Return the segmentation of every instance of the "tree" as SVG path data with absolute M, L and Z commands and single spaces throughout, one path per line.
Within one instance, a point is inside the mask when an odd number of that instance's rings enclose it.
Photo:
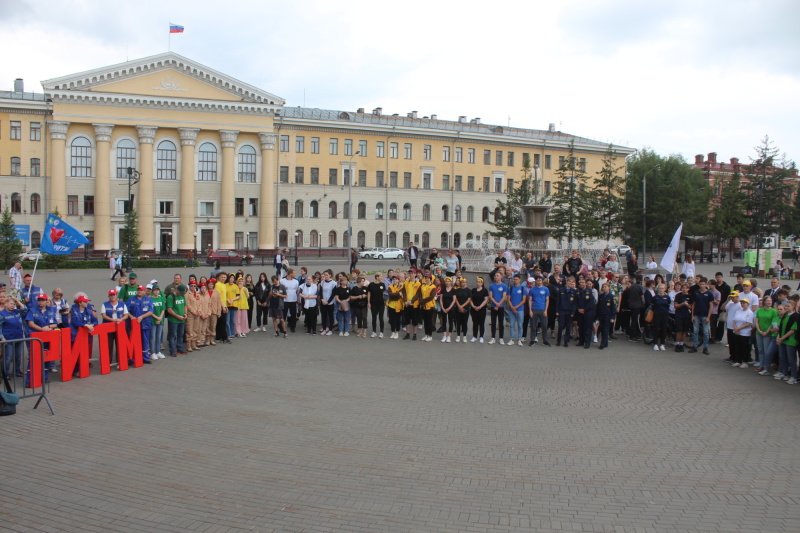
M 602 233 L 607 241 L 622 235 L 622 226 L 621 221 L 625 203 L 625 179 L 618 171 L 624 167 L 616 165 L 617 155 L 610 143 L 603 157 L 603 165 L 601 170 L 597 172 L 598 176 L 595 180 L 593 187 L 594 208 L 597 219 L 602 227 Z
M 125 215 L 125 226 L 123 227 L 121 236 L 122 238 L 121 245 L 124 249 L 126 255 L 130 258 L 141 256 L 141 247 L 142 243 L 139 239 L 138 232 L 138 215 L 136 209 L 129 209 Z M 130 251 L 128 248 L 128 236 L 130 233 Z
M 530 204 L 533 196 L 530 184 L 530 178 L 532 170 L 529 158 L 523 158 L 522 179 L 520 185 L 513 189 L 508 189 L 506 201 L 496 200 L 500 215 L 493 222 L 489 222 L 490 225 L 494 226 L 495 230 L 488 233 L 496 238 L 502 238 L 509 240 L 516 238 L 516 227 L 520 226 L 522 219 L 522 214 L 521 207 Z
M 4 269 L 10 268 L 14 263 L 22 252 L 22 242 L 18 237 L 14 228 L 14 222 L 13 217 L 7 204 L 0 218 L 0 258 Z
M 70 259 L 70 255 L 54 254 L 49 254 L 45 260 L 47 267 L 57 271 L 61 268 L 63 268 Z M 57 217 L 61 218 L 61 214 L 55 206 L 51 213 Z
M 550 199 L 553 206 L 548 217 L 548 226 L 556 228 L 553 232 L 552 236 L 557 239 L 567 238 L 568 248 L 572 249 L 573 239 L 595 238 L 601 236 L 602 228 L 595 215 L 595 204 L 592 197 L 593 191 L 587 186 L 589 177 L 581 166 L 577 164 L 574 154 L 574 140 L 570 143 L 568 156 L 562 159 L 556 172 L 558 180 L 555 184 L 555 192 Z
M 749 223 L 745 214 L 745 207 L 748 197 L 742 189 L 740 172 L 735 171 L 730 180 L 723 185 L 717 204 L 714 208 L 709 228 L 710 234 L 715 237 L 721 254 L 722 240 L 729 240 L 732 246 L 734 238 L 746 235 Z M 732 258 L 733 249 L 728 252 Z

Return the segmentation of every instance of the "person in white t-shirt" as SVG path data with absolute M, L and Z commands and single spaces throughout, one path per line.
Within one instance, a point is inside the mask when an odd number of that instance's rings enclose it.
M 286 288 L 287 295 L 284 301 L 284 317 L 292 333 L 296 332 L 295 331 L 297 320 L 297 307 L 299 282 L 295 277 L 295 270 L 291 268 L 287 270 L 286 277 L 280 280 L 280 284 Z
M 735 341 L 734 360 L 731 366 L 743 368 L 748 368 L 748 362 L 750 349 L 749 345 L 754 317 L 753 311 L 749 309 L 750 303 L 747 299 L 741 298 L 740 305 L 741 309 L 736 311 L 733 318 L 733 330 Z

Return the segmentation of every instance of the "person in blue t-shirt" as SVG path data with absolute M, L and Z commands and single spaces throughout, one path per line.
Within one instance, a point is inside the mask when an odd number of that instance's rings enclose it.
M 502 275 L 499 271 L 494 274 L 494 283 L 489 286 L 489 302 L 491 322 L 491 338 L 488 344 L 494 344 L 499 320 L 499 343 L 504 345 L 505 309 L 508 288 L 502 281 Z
M 521 284 L 521 278 L 518 274 L 513 277 L 513 284 L 508 291 L 506 309 L 506 313 L 511 329 L 508 345 L 513 346 L 515 343 L 515 338 L 523 347 L 524 343 L 520 337 L 526 301 L 527 301 L 526 290 Z
M 12 297 L 8 297 L 6 301 L 5 306 L 0 312 L 0 340 L 12 341 L 12 340 L 25 338 L 25 326 L 24 319 L 27 314 L 27 308 L 19 299 Z M 17 378 L 23 376 L 22 362 L 23 354 L 23 341 L 17 342 L 10 342 L 4 345 L 4 369 L 7 376 L 11 376 L 11 366 L 13 361 Z
M 46 293 L 41 292 L 36 297 L 37 306 L 28 308 L 26 319 L 29 332 L 44 332 L 58 329 L 58 325 L 60 320 L 55 307 L 49 306 L 50 300 Z M 45 380 L 49 372 L 56 366 L 54 361 L 45 362 Z M 49 349 L 48 343 L 42 343 L 45 350 Z M 29 357 L 31 352 L 31 347 L 29 342 L 28 349 Z M 30 356 L 29 358 L 28 365 L 28 370 L 30 370 Z
M 148 297 L 144 295 L 145 291 L 145 286 L 138 286 L 136 296 L 129 299 L 127 302 L 128 309 L 132 319 L 136 319 L 140 323 L 142 343 L 143 359 L 145 364 L 151 364 L 150 351 L 150 331 L 152 327 L 152 320 L 154 308 L 152 300 Z
M 550 292 L 548 288 L 543 286 L 543 281 L 540 274 L 535 279 L 535 285 L 528 290 L 529 313 L 531 318 L 531 339 L 529 345 L 532 346 L 537 343 L 537 330 L 539 325 L 541 325 L 543 336 L 543 345 L 550 346 L 548 335 L 548 315 L 550 299 Z

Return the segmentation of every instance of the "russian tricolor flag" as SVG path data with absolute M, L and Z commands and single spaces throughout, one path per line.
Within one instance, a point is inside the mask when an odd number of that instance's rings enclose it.
M 183 33 L 185 28 L 181 25 L 170 23 L 169 28 L 169 33 Z

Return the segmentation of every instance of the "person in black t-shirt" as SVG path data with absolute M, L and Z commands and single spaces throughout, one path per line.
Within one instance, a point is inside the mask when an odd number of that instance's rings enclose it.
M 383 338 L 384 322 L 384 313 L 385 305 L 383 297 L 386 286 L 382 278 L 382 274 L 375 274 L 375 280 L 368 285 L 367 290 L 368 296 L 367 300 L 368 306 L 371 312 L 372 320 L 372 328 L 373 332 L 371 336 L 372 338 L 376 337 Z M 380 325 L 380 330 L 376 329 L 378 321 Z
M 367 279 L 363 276 L 358 276 L 358 284 L 350 289 L 350 303 L 356 318 L 356 326 L 358 330 L 358 336 L 366 338 L 367 330 L 367 309 L 368 289 L 365 283 Z
M 471 290 L 471 300 L 470 304 L 473 328 L 473 336 L 470 342 L 476 342 L 477 339 L 480 343 L 484 342 L 486 312 L 489 299 L 489 292 L 484 286 L 484 278 L 478 277 L 476 283 L 476 287 Z

